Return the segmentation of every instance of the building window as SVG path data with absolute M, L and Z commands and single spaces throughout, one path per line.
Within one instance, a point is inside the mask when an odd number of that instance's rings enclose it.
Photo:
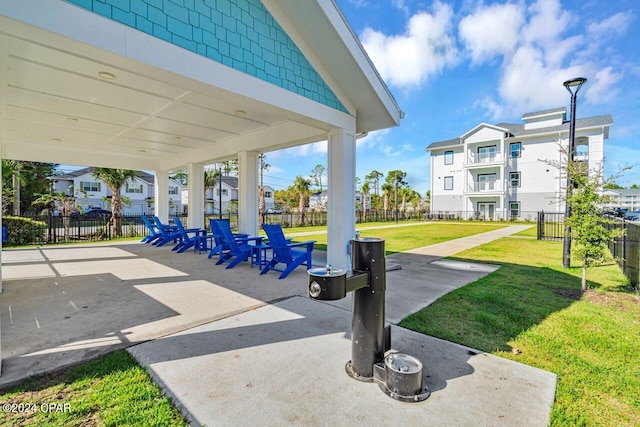
M 514 201 L 509 203 L 510 215 L 513 219 L 520 216 L 520 202 L 518 201 Z
M 272 198 L 272 192 L 270 191 L 265 191 L 264 193 L 264 197 L 267 198 Z
M 453 164 L 453 151 L 445 151 L 444 156 L 444 163 L 445 165 L 449 165 Z
M 222 195 L 224 196 L 228 196 L 228 189 L 222 189 Z M 219 196 L 220 196 L 220 189 L 217 189 L 216 191 L 216 195 Z
M 80 182 L 80 187 L 82 191 L 89 192 L 99 192 L 101 188 L 100 182 Z
M 444 190 L 453 190 L 453 176 L 446 176 L 444 179 Z
M 143 190 L 143 186 L 142 185 L 136 186 L 131 185 L 127 183 L 126 186 L 125 192 L 127 193 L 131 193 L 142 194 Z
M 168 193 L 168 194 L 173 195 L 177 195 L 178 193 L 178 187 L 176 186 L 169 186 Z
M 520 187 L 520 172 L 510 172 L 509 176 L 510 178 L 510 185 L 513 189 L 514 188 Z
M 492 162 L 496 160 L 497 147 L 495 146 L 488 146 L 484 147 L 479 147 L 478 150 L 478 162 L 482 163 L 483 162 Z
M 515 143 L 511 143 L 510 146 L 510 157 L 513 158 L 517 158 L 521 157 L 521 145 L 520 141 Z

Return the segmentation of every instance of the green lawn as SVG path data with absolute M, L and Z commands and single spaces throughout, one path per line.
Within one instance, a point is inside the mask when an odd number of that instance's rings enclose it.
M 490 275 L 444 296 L 430 306 L 404 320 L 401 325 L 410 329 L 459 343 L 556 373 L 558 377 L 556 400 L 552 412 L 551 425 L 640 425 L 640 299 L 637 292 L 628 289 L 626 279 L 615 265 L 589 269 L 589 290 L 584 296 L 580 292 L 580 268 L 561 269 L 562 243 L 512 238 L 505 238 L 458 254 L 455 259 L 500 263 L 502 267 Z
M 361 236 L 385 238 L 385 246 L 387 254 L 405 251 L 442 242 L 502 228 L 509 224 L 489 223 L 468 223 L 424 223 L 409 227 L 369 229 L 363 225 L 356 228 L 361 231 Z M 316 240 L 315 249 L 326 250 L 327 237 L 325 233 L 293 237 L 294 241 L 298 242 L 310 240 Z M 284 235 L 291 231 L 287 228 Z
M 36 377 L 24 384 L 4 391 L 0 397 L 0 404 L 13 403 L 32 404 L 37 409 L 43 404 L 69 404 L 66 408 L 62 405 L 59 412 L 36 410 L 18 413 L 0 411 L 0 426 L 76 426 L 99 425 L 114 426 L 118 425 L 139 426 L 188 426 L 180 413 L 162 393 L 158 386 L 153 383 L 148 375 L 126 351 L 119 350 L 93 361 L 84 363 L 60 372 Z

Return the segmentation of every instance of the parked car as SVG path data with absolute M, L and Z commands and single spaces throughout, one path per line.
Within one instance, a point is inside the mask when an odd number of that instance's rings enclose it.
M 75 212 L 71 213 L 72 218 L 73 217 L 96 218 L 109 218 L 113 213 L 109 210 L 96 208 L 92 208 L 85 211 L 81 214 L 80 212 Z
M 620 217 L 620 218 L 624 218 L 629 209 L 627 208 L 616 208 L 614 211 L 614 215 Z
M 627 221 L 640 221 L 640 211 L 632 211 L 630 212 L 626 212 L 624 216 L 624 219 Z

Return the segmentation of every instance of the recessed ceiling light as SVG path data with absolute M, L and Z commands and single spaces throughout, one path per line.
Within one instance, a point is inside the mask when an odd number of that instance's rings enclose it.
M 78 122 L 78 119 L 76 118 L 71 117 L 67 117 L 66 119 L 68 122 L 72 122 L 73 123 Z
M 243 116 L 247 113 L 243 110 L 235 110 L 234 113 L 235 115 L 239 116 Z
M 62 139 L 58 138 L 52 138 L 52 142 L 62 142 Z
M 98 76 L 104 79 L 109 80 L 113 80 L 115 79 L 115 75 L 109 72 L 103 71 L 102 71 L 98 73 Z

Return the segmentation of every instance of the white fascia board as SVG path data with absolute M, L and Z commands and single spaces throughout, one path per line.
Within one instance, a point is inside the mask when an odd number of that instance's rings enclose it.
M 318 3 L 323 10 L 349 50 L 351 54 L 360 66 L 362 71 L 384 105 L 389 113 L 394 119 L 398 126 L 403 115 L 402 111 L 369 57 L 357 36 L 353 31 L 338 7 L 334 0 L 318 0 Z
M 460 135 L 460 139 L 464 139 L 470 135 L 478 131 L 479 129 L 484 128 L 488 128 L 502 132 L 508 132 L 508 129 L 503 128 L 485 123 L 480 123 L 480 124 L 471 129 L 461 136 Z
M 85 165 L 89 158 L 92 166 L 101 167 L 140 170 L 160 170 L 157 166 L 158 162 L 154 159 L 129 155 L 117 154 L 107 151 L 81 150 L 76 147 L 71 148 L 63 147 L 57 147 L 54 149 L 44 151 L 42 145 L 17 141 L 10 144 L 3 144 L 2 149 L 2 157 L 16 160 L 53 163 Z
M 229 97 L 238 96 L 243 97 L 245 102 L 256 102 L 272 106 L 291 119 L 313 125 L 325 124 L 330 128 L 344 128 L 350 123 L 352 116 L 197 54 L 135 29 L 69 3 L 58 0 L 0 0 L 0 33 L 11 34 L 19 29 L 11 20 L 2 19 L 2 15 L 65 37 L 81 43 L 69 43 L 69 40 L 39 35 L 34 41 L 40 43 L 45 40 L 60 50 L 67 51 L 107 64 L 111 67 L 144 73 L 147 77 L 188 89 L 219 97 L 222 89 Z M 20 36 L 30 38 L 27 33 Z
M 290 122 L 284 122 L 272 126 L 266 129 L 250 133 L 209 145 L 205 147 L 165 159 L 160 162 L 161 169 L 168 170 L 180 169 L 188 163 L 196 163 L 211 164 L 237 157 L 237 153 L 241 151 L 258 152 L 272 151 L 297 145 L 327 140 L 327 133 L 323 130 Z
M 556 130 L 545 132 L 534 133 L 530 134 L 508 137 L 504 140 L 510 141 L 515 140 L 519 140 L 532 139 L 556 135 L 559 137 L 566 135 L 568 139 L 569 132 L 569 128 L 566 129 Z M 576 133 L 597 130 L 601 131 L 603 134 L 605 139 L 608 139 L 609 129 L 613 124 L 609 125 L 597 125 L 585 127 L 576 127 L 575 131 Z

